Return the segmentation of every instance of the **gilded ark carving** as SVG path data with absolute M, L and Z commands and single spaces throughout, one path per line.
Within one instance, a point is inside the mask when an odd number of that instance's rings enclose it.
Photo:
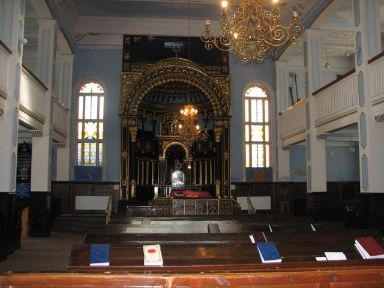
M 121 105 L 121 115 L 134 115 L 137 111 L 139 105 L 146 94 L 155 87 L 161 84 L 175 81 L 188 83 L 200 89 L 208 98 L 212 105 L 215 116 L 227 116 L 230 110 L 230 95 L 229 76 L 210 76 L 200 68 L 197 64 L 185 59 L 177 58 L 169 58 L 152 65 L 144 73 L 130 72 L 126 72 L 122 74 Z
M 139 107 L 147 95 L 158 87 L 173 83 L 183 83 L 200 91 L 209 100 L 215 140 L 223 148 L 216 151 L 226 151 L 226 155 L 216 155 L 216 160 L 220 167 L 216 176 L 216 180 L 214 190 L 217 198 L 224 196 L 229 187 L 229 176 L 230 172 L 228 139 L 229 135 L 228 130 L 230 118 L 230 76 L 219 74 L 217 70 L 202 68 L 197 64 L 185 59 L 177 58 L 170 58 L 151 64 L 137 65 L 133 72 L 123 72 L 121 78 L 120 112 L 122 137 L 121 142 L 121 190 L 126 192 L 121 195 L 135 197 L 139 193 L 140 183 L 133 185 L 131 184 L 138 179 L 137 170 L 133 168 L 135 164 L 135 154 L 131 153 L 134 146 L 128 142 L 128 134 L 131 143 L 136 142 L 139 127 L 146 119 L 145 111 L 140 111 Z M 166 177 L 164 168 L 167 150 L 174 145 L 181 145 L 185 151 L 186 161 L 191 160 L 192 156 L 191 148 L 180 140 L 177 135 L 163 134 L 157 135 L 160 146 L 157 165 L 158 173 L 153 183 L 164 184 Z M 157 119 L 153 118 L 151 119 L 155 124 Z M 156 118 L 156 112 L 151 116 Z M 226 163 L 221 163 L 223 159 Z

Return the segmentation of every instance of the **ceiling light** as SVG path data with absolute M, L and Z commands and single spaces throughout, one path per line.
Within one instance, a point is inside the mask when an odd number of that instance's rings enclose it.
M 230 15 L 227 1 L 222 1 L 221 18 L 220 16 L 221 35 L 217 36 L 213 35 L 212 30 L 211 21 L 207 20 L 201 39 L 205 44 L 205 49 L 210 50 L 215 47 L 223 51 L 227 51 L 232 52 L 236 59 L 245 64 L 262 62 L 266 58 L 276 58 L 278 49 L 288 43 L 294 43 L 298 41 L 303 31 L 303 27 L 299 18 L 299 13 L 296 9 L 292 13 L 292 21 L 289 26 L 285 26 L 280 23 L 280 10 L 276 0 L 272 1 L 271 7 L 264 7 L 264 0 L 239 0 L 239 7 Z

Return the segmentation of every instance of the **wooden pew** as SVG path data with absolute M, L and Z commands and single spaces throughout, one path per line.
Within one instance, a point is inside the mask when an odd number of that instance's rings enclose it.
M 311 231 L 307 224 L 297 226 L 288 222 L 282 224 L 273 232 L 264 231 L 268 240 L 275 242 L 283 258 L 282 263 L 262 264 L 256 246 L 250 242 L 247 229 L 253 225 L 251 221 L 246 223 L 247 230 L 240 233 L 220 233 L 216 234 L 202 233 L 189 234 L 145 233 L 118 233 L 121 226 L 116 230 L 111 229 L 102 233 L 87 234 L 84 244 L 74 245 L 71 255 L 67 273 L 31 273 L 19 274 L 8 273 L 1 275 L 0 287 L 83 287 L 87 285 L 93 287 L 217 287 L 250 287 L 279 288 L 295 287 L 339 288 L 384 287 L 384 260 L 363 260 L 352 244 L 355 238 L 367 235 L 373 235 L 382 243 L 381 234 L 374 230 L 320 229 L 316 232 Z M 110 266 L 100 267 L 89 265 L 89 244 L 94 243 L 106 243 L 111 243 L 110 256 Z M 144 266 L 142 244 L 160 243 L 165 265 L 157 267 Z M 346 254 L 348 261 L 333 261 L 317 262 L 314 256 L 320 256 L 327 251 L 341 251 Z
M 136 273 L 115 273 L 111 274 L 99 273 L 29 273 L 19 274 L 7 273 L 0 276 L 0 287 L 23 287 L 27 288 L 38 287 L 66 287 L 70 288 L 87 287 L 160 287 L 168 288 L 181 287 L 203 287 L 208 288 L 219 287 L 238 287 L 285 288 L 289 287 L 300 288 L 308 287 L 325 288 L 329 287 L 336 288 L 359 288 L 363 287 L 378 288 L 384 287 L 384 271 L 382 263 L 372 263 L 360 265 L 349 262 L 349 265 L 326 265 L 313 269 L 310 267 L 294 267 L 287 268 L 282 271 L 278 270 L 267 271 L 266 269 L 240 272 L 212 272 L 206 271 L 203 273 L 183 272 L 175 273 L 160 273 L 150 272 L 142 274 Z

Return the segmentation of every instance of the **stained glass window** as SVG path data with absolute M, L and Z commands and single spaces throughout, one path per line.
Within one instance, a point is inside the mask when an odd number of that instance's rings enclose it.
M 244 121 L 245 159 L 245 164 L 246 168 L 255 168 L 270 167 L 270 134 L 269 111 L 269 102 L 268 97 L 265 91 L 259 87 L 253 86 L 246 91 L 244 101 Z
M 104 89 L 99 83 L 93 82 L 88 82 L 80 88 L 78 100 L 78 108 L 77 155 L 77 165 L 82 166 L 103 166 L 103 129 L 104 107 Z

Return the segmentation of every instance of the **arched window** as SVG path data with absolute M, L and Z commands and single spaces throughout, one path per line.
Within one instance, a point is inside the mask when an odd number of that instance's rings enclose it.
M 245 168 L 261 168 L 270 167 L 270 128 L 269 105 L 268 96 L 264 90 L 256 86 L 253 86 L 246 90 L 244 101 L 244 105 L 245 141 Z
M 78 100 L 78 122 L 77 145 L 77 166 L 103 166 L 103 129 L 104 107 L 104 88 L 98 83 L 92 82 L 88 82 L 80 88 Z

